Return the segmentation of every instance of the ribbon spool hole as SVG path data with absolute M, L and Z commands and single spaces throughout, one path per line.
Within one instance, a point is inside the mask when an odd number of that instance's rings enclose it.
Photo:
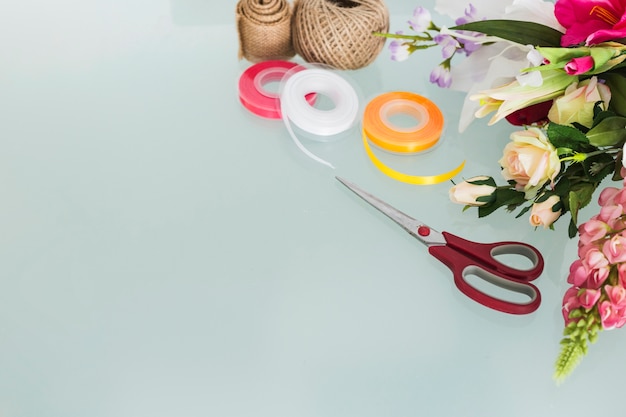
M 258 73 L 254 79 L 254 85 L 257 91 L 266 96 L 271 98 L 275 98 L 279 97 L 279 91 L 280 83 L 286 72 L 285 68 L 268 68 Z
M 323 111 L 333 111 L 336 107 L 336 103 L 333 98 L 325 93 L 314 92 L 310 93 L 315 95 L 315 101 L 308 101 L 311 106 L 318 110 Z
M 427 111 L 421 106 L 413 102 L 404 100 L 391 100 L 383 105 L 380 110 L 380 117 L 382 122 L 389 128 L 397 132 L 408 133 L 416 133 L 428 123 L 430 118 Z

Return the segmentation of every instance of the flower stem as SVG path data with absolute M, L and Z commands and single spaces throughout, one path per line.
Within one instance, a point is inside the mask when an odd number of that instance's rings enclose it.
M 429 41 L 433 39 L 429 34 L 425 34 L 425 36 L 415 35 L 411 35 L 397 34 L 381 32 L 372 32 L 373 35 L 387 38 L 396 39 L 404 39 L 416 41 Z
M 593 152 L 587 153 L 576 153 L 573 155 L 568 157 L 560 158 L 560 161 L 563 162 L 570 161 L 581 162 L 587 159 L 587 158 L 602 154 L 608 152 L 605 150 L 598 150 Z

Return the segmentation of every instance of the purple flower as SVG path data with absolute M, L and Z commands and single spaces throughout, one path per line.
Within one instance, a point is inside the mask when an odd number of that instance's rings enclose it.
M 418 6 L 414 11 L 412 18 L 408 22 L 409 26 L 416 32 L 423 32 L 427 31 L 431 24 L 431 20 L 432 20 L 430 12 L 426 9 L 420 6 Z
M 471 22 L 476 21 L 477 15 L 477 9 L 470 3 L 466 9 L 465 8 L 465 13 L 463 17 L 456 19 L 455 24 L 458 25 L 462 25 Z
M 449 35 L 443 34 L 437 34 L 433 40 L 442 47 L 442 56 L 444 60 L 450 58 L 457 50 L 461 48 L 460 43 L 456 39 Z
M 437 85 L 442 88 L 449 88 L 452 82 L 451 74 L 448 67 L 442 64 L 433 69 L 430 74 L 430 82 Z
M 391 60 L 399 62 L 406 60 L 409 56 L 411 52 L 409 48 L 410 45 L 408 43 L 401 40 L 396 39 L 390 42 L 388 47 L 391 54 Z M 402 33 L 401 31 L 395 32 L 401 35 Z
M 462 50 L 468 57 L 472 53 L 479 49 L 483 44 L 479 42 L 470 41 L 465 39 L 462 45 Z M 464 32 L 466 33 L 470 33 L 474 36 L 480 37 L 485 35 L 479 33 L 473 32 Z
M 465 10 L 465 15 L 455 20 L 456 25 L 461 25 L 476 21 L 478 21 L 477 10 L 471 2 Z M 462 48 L 462 52 L 468 56 L 472 53 L 479 49 L 482 45 L 482 43 L 472 41 L 468 40 L 463 40 Z M 460 34 L 464 34 L 476 37 L 484 36 L 483 34 L 476 32 L 463 31 L 459 31 Z

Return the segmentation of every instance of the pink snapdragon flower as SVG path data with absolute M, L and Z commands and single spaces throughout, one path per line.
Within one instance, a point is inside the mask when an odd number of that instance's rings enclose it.
M 608 240 L 604 242 L 602 249 L 603 252 L 611 264 L 616 264 L 626 262 L 626 238 L 620 234 L 615 234 Z
M 571 264 L 567 281 L 571 286 L 563 296 L 562 313 L 566 325 L 579 320 L 581 316 L 589 313 L 597 315 L 604 330 L 619 328 L 626 325 L 626 227 L 624 207 L 621 203 L 626 192 L 626 180 L 622 180 L 622 188 L 608 187 L 599 195 L 600 212 L 586 222 L 579 226 L 578 259 Z M 577 314 L 571 314 L 577 309 Z
M 626 324 L 626 288 L 620 285 L 611 286 L 607 284 L 604 288 L 607 295 L 608 300 L 599 304 L 599 311 L 603 326 L 606 329 L 619 328 Z
M 626 287 L 626 264 L 620 264 L 617 269 L 618 273 L 618 277 L 619 283 L 621 286 Z
M 570 266 L 570 272 L 566 281 L 571 284 L 575 287 L 582 287 L 586 282 L 590 272 L 588 266 L 580 259 L 576 259 Z
M 626 320 L 624 316 L 626 309 L 621 309 L 614 305 L 608 301 L 604 301 L 599 304 L 598 309 L 600 315 L 602 326 L 605 330 L 609 330 L 622 327 L 625 324 Z
M 557 0 L 554 7 L 554 14 L 558 21 L 567 30 L 561 38 L 561 45 L 565 47 L 581 44 L 592 45 L 607 41 L 626 37 L 626 2 L 622 0 L 605 0 L 601 1 L 587 0 Z
M 581 307 L 580 302 L 578 298 L 578 291 L 579 291 L 577 287 L 570 287 L 565 293 L 563 299 L 563 303 L 562 312 L 564 320 L 566 325 L 575 320 L 570 317 L 571 312 Z
M 620 193 L 621 189 L 616 187 L 606 187 L 601 191 L 598 199 L 598 203 L 602 206 L 608 205 L 609 204 L 613 204 L 617 195 Z
M 601 294 L 601 291 L 597 289 L 591 289 L 587 288 L 582 290 L 578 296 L 578 301 L 579 299 L 580 304 L 583 308 L 588 309 L 592 308 L 597 302 L 600 298 Z

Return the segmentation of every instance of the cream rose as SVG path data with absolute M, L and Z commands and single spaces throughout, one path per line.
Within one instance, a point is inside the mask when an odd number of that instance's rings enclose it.
M 534 203 L 532 206 L 529 221 L 531 225 L 536 227 L 541 226 L 548 228 L 559 218 L 562 212 L 561 207 L 562 206 L 560 197 L 556 195 L 553 195 L 542 201 Z
M 455 203 L 471 206 L 481 206 L 487 203 L 496 189 L 495 182 L 492 177 L 484 176 L 477 176 L 464 181 L 452 187 L 449 191 L 450 200 Z
M 553 104 L 548 114 L 549 120 L 555 123 L 563 125 L 570 125 L 574 123 L 578 123 L 586 127 L 591 128 L 593 121 L 595 103 L 600 102 L 603 110 L 607 110 L 611 97 L 611 93 L 609 87 L 598 81 L 596 76 L 577 83 L 573 83 L 566 88 L 562 96 L 554 100 Z
M 540 128 L 531 127 L 525 130 L 512 133 L 510 142 L 504 148 L 503 157 L 498 161 L 502 167 L 502 175 L 508 181 L 515 181 L 517 190 L 525 192 L 525 199 L 533 199 L 539 190 L 546 182 L 554 180 L 560 170 L 560 163 L 557 151 Z

